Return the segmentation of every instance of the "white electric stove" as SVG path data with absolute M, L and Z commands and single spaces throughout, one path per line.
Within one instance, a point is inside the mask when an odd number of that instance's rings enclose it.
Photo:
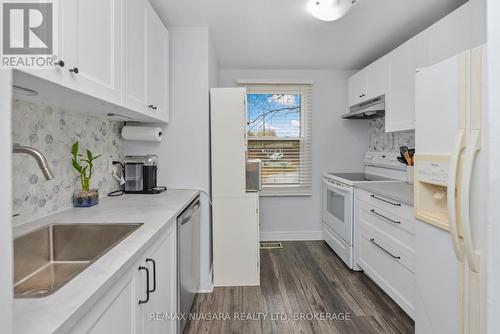
M 354 246 L 355 228 L 355 212 L 354 203 L 356 187 L 359 183 L 386 182 L 401 182 L 406 180 L 406 166 L 397 160 L 399 153 L 393 152 L 368 152 L 365 156 L 364 163 L 365 167 L 364 172 L 358 173 L 326 173 L 323 177 L 323 238 L 328 244 L 346 264 L 351 270 L 360 270 L 354 262 L 354 255 L 355 251 Z

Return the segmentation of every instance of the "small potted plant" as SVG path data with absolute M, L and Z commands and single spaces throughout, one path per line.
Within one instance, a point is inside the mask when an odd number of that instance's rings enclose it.
M 90 189 L 90 184 L 92 176 L 93 162 L 102 155 L 94 156 L 90 150 L 86 150 L 86 158 L 81 154 L 79 154 L 79 144 L 77 140 L 72 146 L 71 152 L 73 157 L 72 161 L 72 165 L 77 172 L 79 173 L 81 186 L 82 189 L 76 190 L 73 195 L 73 203 L 74 207 L 90 207 L 99 203 L 99 194 L 97 189 Z

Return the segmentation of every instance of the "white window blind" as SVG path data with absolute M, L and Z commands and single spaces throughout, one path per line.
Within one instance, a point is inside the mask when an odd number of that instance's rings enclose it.
M 303 83 L 278 83 L 240 82 L 239 85 L 247 87 L 247 137 L 248 145 L 247 154 L 249 159 L 260 159 L 262 163 L 262 195 L 310 195 L 312 191 L 311 187 L 311 111 L 312 85 Z

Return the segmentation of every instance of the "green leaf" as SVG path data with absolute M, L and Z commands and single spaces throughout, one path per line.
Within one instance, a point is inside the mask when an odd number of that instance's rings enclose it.
M 80 173 L 82 172 L 82 166 L 78 164 L 78 162 L 74 159 L 73 158 L 72 163 L 73 167 Z
M 72 146 L 72 150 L 71 151 L 74 157 L 75 155 L 75 158 L 78 153 L 79 148 L 79 144 L 77 140 Z
M 91 151 L 87 149 L 86 154 L 87 152 L 87 159 L 90 161 L 92 161 L 92 153 Z
M 102 154 L 100 154 L 98 155 L 93 157 L 92 161 L 93 161 L 102 156 Z

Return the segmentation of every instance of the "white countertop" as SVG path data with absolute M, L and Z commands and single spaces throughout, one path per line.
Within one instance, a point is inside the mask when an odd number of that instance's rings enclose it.
M 405 182 L 368 182 L 366 183 L 362 183 L 356 184 L 356 187 L 365 190 L 381 195 L 413 207 L 414 199 L 413 190 L 413 186 Z
M 54 223 L 143 223 L 143 225 L 52 295 L 40 298 L 14 299 L 14 333 L 35 333 L 39 334 L 48 333 L 64 333 L 76 324 L 107 291 L 112 284 L 138 260 L 141 253 L 171 224 L 175 222 L 176 218 L 199 193 L 197 190 L 169 190 L 159 195 L 126 195 L 118 197 L 101 199 L 99 204 L 91 208 L 72 208 L 14 228 L 14 235 L 18 236 L 43 225 Z

